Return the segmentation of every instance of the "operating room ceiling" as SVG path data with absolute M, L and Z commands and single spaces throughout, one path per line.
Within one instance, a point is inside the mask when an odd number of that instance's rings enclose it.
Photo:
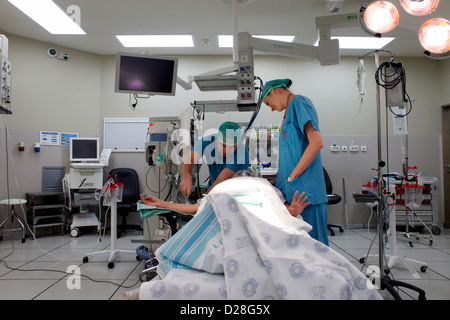
M 87 35 L 52 35 L 21 12 L 6 0 L 0 0 L 0 31 L 50 43 L 60 47 L 71 48 L 103 55 L 112 55 L 119 51 L 168 55 L 226 55 L 232 52 L 232 48 L 218 48 L 217 36 L 221 34 L 233 34 L 233 18 L 230 0 L 54 0 L 64 9 L 71 5 L 79 6 L 81 13 L 81 26 Z M 315 22 L 315 17 L 357 12 L 361 5 L 368 6 L 372 1 L 356 0 L 345 0 L 343 6 L 335 13 L 328 12 L 325 0 L 256 0 L 238 6 L 238 32 L 245 31 L 255 35 L 295 35 L 294 43 L 314 44 L 318 37 Z M 450 0 L 441 0 L 438 9 L 430 15 L 423 17 L 412 16 L 403 11 L 398 0 L 392 0 L 401 13 L 398 28 L 384 35 L 397 38 L 382 49 L 391 51 L 398 56 L 423 56 L 424 49 L 420 45 L 417 34 L 420 27 L 425 21 L 433 17 L 450 18 Z M 195 48 L 139 48 L 127 49 L 122 46 L 115 36 L 125 34 L 192 34 L 194 38 Z M 367 34 L 358 27 L 332 29 L 332 35 L 363 36 Z M 347 50 L 341 49 L 341 56 L 359 56 L 371 50 Z

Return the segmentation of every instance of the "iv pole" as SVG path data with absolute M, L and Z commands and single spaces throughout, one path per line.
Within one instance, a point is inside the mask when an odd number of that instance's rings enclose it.
M 377 116 L 377 134 L 378 156 L 378 190 L 377 201 L 378 203 L 377 208 L 378 222 L 377 226 L 379 246 L 379 252 L 378 257 L 380 277 L 380 289 L 385 289 L 397 300 L 402 300 L 400 296 L 394 287 L 404 287 L 418 292 L 419 294 L 418 300 L 426 300 L 425 291 L 419 288 L 406 283 L 391 279 L 388 275 L 384 275 L 384 246 L 383 237 L 384 239 L 383 227 L 385 216 L 384 214 L 386 209 L 385 198 L 383 194 L 383 184 L 382 168 L 384 168 L 386 164 L 382 159 L 381 136 L 381 114 L 380 91 L 380 86 L 378 82 L 376 82 L 376 94 Z M 375 51 L 375 65 L 377 71 L 379 67 L 379 49 Z M 394 237 L 395 235 L 395 229 L 394 232 Z

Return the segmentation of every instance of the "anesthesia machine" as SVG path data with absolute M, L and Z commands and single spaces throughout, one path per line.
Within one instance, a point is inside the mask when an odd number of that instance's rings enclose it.
M 189 107 L 184 110 L 179 117 L 149 117 L 148 140 L 145 145 L 146 155 L 146 185 L 149 194 L 167 200 L 173 200 L 172 196 L 178 196 L 176 190 L 179 178 L 179 167 L 184 157 L 190 153 L 195 142 L 201 137 L 202 131 L 202 112 L 196 108 Z

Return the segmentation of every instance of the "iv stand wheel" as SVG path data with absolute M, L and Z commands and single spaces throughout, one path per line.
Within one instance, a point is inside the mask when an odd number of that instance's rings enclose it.
M 435 235 L 440 235 L 441 233 L 441 229 L 437 226 L 432 226 L 431 230 L 434 236 Z
M 71 228 L 70 235 L 73 237 L 78 237 L 80 233 L 79 229 L 77 228 L 73 228 L 72 230 Z
M 147 282 L 153 279 L 156 276 L 153 274 L 145 273 L 141 273 L 140 276 L 140 281 L 143 282 Z
M 420 269 L 421 272 L 426 272 L 427 268 L 427 266 L 421 266 Z
M 107 266 L 108 266 L 109 270 L 110 269 L 114 268 L 114 262 L 109 262 Z
M 87 263 L 89 260 L 90 259 L 89 258 L 87 256 L 83 257 L 83 261 L 82 259 L 83 263 Z

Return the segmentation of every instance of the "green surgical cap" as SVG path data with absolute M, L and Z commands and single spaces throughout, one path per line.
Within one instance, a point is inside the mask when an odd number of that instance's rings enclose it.
M 242 135 L 242 130 L 240 125 L 234 122 L 227 121 L 229 122 L 225 122 L 220 125 L 219 130 L 218 136 L 220 141 L 225 144 L 232 144 L 234 145 L 238 143 Z
M 291 86 L 292 82 L 290 79 L 275 79 L 277 80 L 273 80 L 266 82 L 263 88 L 262 98 L 263 102 L 265 98 L 273 89 L 281 87 L 289 88 Z

